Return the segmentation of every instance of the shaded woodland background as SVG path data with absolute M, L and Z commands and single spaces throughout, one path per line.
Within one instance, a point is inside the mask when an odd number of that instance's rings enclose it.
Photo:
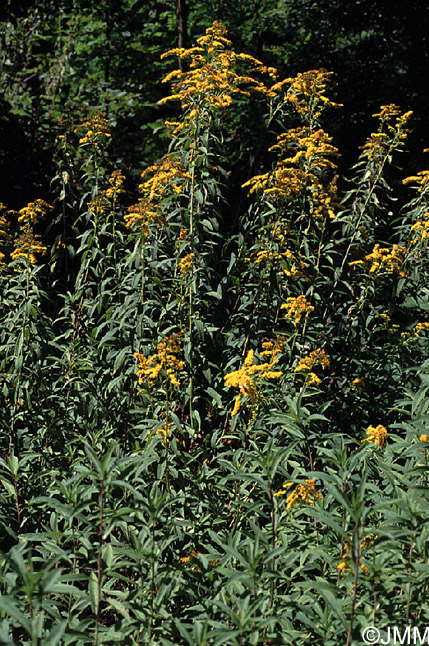
M 56 173 L 55 151 L 58 134 L 64 130 L 64 118 L 74 122 L 95 109 L 106 110 L 114 128 L 109 158 L 123 168 L 129 181 L 138 177 L 142 169 L 163 154 L 167 146 L 162 120 L 174 109 L 156 103 L 168 90 L 160 81 L 171 66 L 170 60 L 160 60 L 160 54 L 175 45 L 191 46 L 214 19 L 224 23 L 237 50 L 249 53 L 278 69 L 280 77 L 323 66 L 335 73 L 334 95 L 344 106 L 343 111 L 335 111 L 326 127 L 341 144 L 343 169 L 356 162 L 357 149 L 371 129 L 371 115 L 380 104 L 397 103 L 404 110 L 414 110 L 413 128 L 407 165 L 410 171 L 423 167 L 419 153 L 427 144 L 429 6 L 426 1 L 358 0 L 351 3 L 343 0 L 243 0 L 238 3 L 232 0 L 181 0 L 166 2 L 159 0 L 103 0 L 95 4 L 87 0 L 8 0 L 0 11 L 0 173 L 1 177 L 0 200 L 10 208 L 20 208 L 36 196 L 53 202 L 51 182 Z M 260 137 L 257 114 L 254 122 L 243 124 L 237 113 L 237 132 L 231 126 L 231 136 L 235 141 L 235 161 L 238 167 L 259 164 L 254 158 L 254 143 Z

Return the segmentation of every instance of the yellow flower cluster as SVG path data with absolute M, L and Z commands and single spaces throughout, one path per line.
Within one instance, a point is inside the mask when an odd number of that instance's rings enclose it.
M 128 213 L 123 216 L 128 229 L 134 225 L 136 225 L 143 237 L 147 237 L 149 234 L 150 225 L 155 222 L 161 226 L 166 224 L 166 220 L 162 214 L 160 208 L 156 205 L 145 200 L 140 200 L 138 203 L 133 205 L 128 208 Z
M 273 496 L 279 497 L 288 494 L 286 500 L 287 504 L 287 510 L 293 507 L 298 503 L 314 505 L 316 499 L 322 499 L 322 495 L 316 490 L 315 484 L 315 480 L 311 479 L 306 479 L 304 484 L 299 484 L 289 493 L 288 493 L 289 489 L 295 484 L 292 482 L 283 483 L 283 488 L 276 492 Z
M 193 549 L 190 554 L 191 555 L 180 557 L 180 562 L 186 567 L 191 567 L 194 572 L 200 572 L 200 568 L 198 564 L 194 562 L 197 557 L 201 553 Z M 208 559 L 208 565 L 210 569 L 214 569 L 214 568 L 218 567 L 219 563 L 220 563 L 220 559 L 216 558 L 216 559 Z M 206 556 L 203 553 L 202 556 Z
M 185 167 L 181 162 L 177 153 L 171 153 L 164 156 L 161 163 L 151 166 L 145 169 L 141 176 L 144 181 L 138 186 L 144 197 L 150 202 L 163 200 L 170 191 L 180 195 L 183 191 L 183 186 L 186 181 L 191 179 L 191 175 L 187 171 Z
M 124 193 L 123 185 L 125 178 L 121 171 L 122 170 L 114 170 L 108 180 L 111 186 L 97 195 L 93 201 L 87 203 L 89 210 L 96 216 L 102 216 L 112 211 L 112 205 L 111 200 L 115 204 L 119 194 Z
M 429 323 L 425 322 L 417 323 L 409 332 L 401 332 L 401 341 L 406 345 L 414 342 L 419 339 L 419 337 L 427 332 L 429 333 Z
M 361 265 L 365 265 L 369 272 L 370 273 L 396 273 L 403 278 L 406 275 L 401 268 L 403 264 L 406 248 L 394 244 L 391 250 L 384 248 L 380 248 L 380 244 L 376 244 L 373 249 L 373 251 L 362 260 L 353 261 L 349 263 L 350 266 Z
M 189 253 L 184 257 L 180 260 L 179 265 L 180 271 L 184 274 L 185 274 L 191 271 L 193 266 L 193 260 L 195 256 L 195 254 L 193 253 Z
M 106 142 L 110 137 L 111 139 L 110 125 L 105 112 L 99 111 L 95 111 L 87 120 L 77 126 L 74 130 L 75 133 L 84 133 L 82 137 L 79 140 L 79 144 L 93 144 L 97 146 Z
M 188 235 L 186 228 L 180 227 L 178 236 L 177 237 L 175 244 L 176 249 L 180 249 L 183 247 Z
M 258 234 L 258 239 L 262 241 L 265 240 L 273 240 L 281 244 L 286 244 L 292 233 L 290 226 L 284 223 L 280 222 L 274 222 L 267 227 L 262 234 Z
M 27 258 L 34 265 L 37 261 L 36 254 L 44 255 L 47 250 L 46 246 L 40 241 L 40 236 L 33 232 L 34 226 L 39 218 L 45 216 L 48 210 L 54 208 L 43 200 L 39 199 L 30 203 L 18 212 L 18 221 L 20 225 L 20 234 L 14 242 L 15 248 L 11 255 L 12 261 L 20 257 Z
M 11 236 L 8 232 L 8 227 L 9 229 L 10 224 L 4 215 L 1 215 L 2 211 L 6 210 L 5 204 L 0 203 L 0 239 L 7 241 L 11 240 Z M 4 261 L 5 257 L 6 257 L 4 253 L 0 251 L 0 266 L 5 266 L 6 264 Z
M 286 303 L 281 306 L 281 309 L 286 309 L 285 317 L 293 319 L 295 323 L 299 323 L 301 321 L 302 317 L 306 318 L 311 311 L 314 311 L 314 308 L 306 298 L 303 294 L 295 298 L 291 297 L 287 298 Z
M 129 207 L 128 212 L 124 217 L 127 227 L 137 226 L 146 238 L 149 232 L 149 227 L 152 222 L 156 222 L 159 224 L 165 224 L 165 220 L 161 210 L 163 200 L 164 200 L 172 194 L 181 194 L 183 190 L 184 185 L 191 177 L 181 162 L 177 153 L 171 153 L 164 156 L 161 162 L 145 169 L 142 174 L 143 181 L 139 186 L 143 196 L 137 204 Z
M 38 199 L 30 203 L 19 211 L 18 220 L 20 224 L 21 229 L 26 231 L 31 230 L 33 226 L 38 220 L 40 218 L 45 216 L 48 210 L 54 208 L 41 199 Z
M 277 335 L 275 339 L 267 340 L 262 343 L 262 349 L 259 353 L 261 357 L 265 357 L 269 358 L 272 364 L 277 361 L 276 357 L 283 351 L 284 347 L 284 340 L 281 336 Z
M 185 123 L 201 120 L 202 111 L 228 107 L 232 102 L 233 94 L 249 95 L 251 90 L 266 93 L 267 89 L 263 83 L 249 76 L 250 72 L 264 72 L 274 76 L 276 72 L 273 68 L 267 68 L 259 61 L 247 54 L 237 54 L 230 50 L 231 41 L 226 38 L 227 30 L 221 23 L 215 21 L 206 31 L 205 35 L 197 39 L 197 45 L 189 49 L 175 48 L 163 54 L 161 58 L 168 56 L 175 55 L 188 62 L 188 71 L 174 70 L 165 77 L 163 82 L 173 82 L 173 94 L 160 100 L 160 103 L 175 100 L 180 100 L 184 109 L 188 111 L 185 115 L 184 123 L 172 122 L 167 123 L 175 127 L 173 136 L 177 135 Z M 243 65 L 247 67 L 246 75 L 241 75 L 236 71 L 239 65 Z
M 300 359 L 293 372 L 299 372 L 303 371 L 306 372 L 306 383 L 310 383 L 320 384 L 321 380 L 313 371 L 314 366 L 321 366 L 322 369 L 326 369 L 330 364 L 328 357 L 323 349 L 316 349 L 307 356 Z
M 87 203 L 88 208 L 93 214 L 97 216 L 103 216 L 106 212 L 110 210 L 110 203 L 106 197 L 105 193 L 101 193 L 92 201 Z
M 414 238 L 410 241 L 410 245 L 415 245 L 420 242 L 424 243 L 423 242 L 428 239 L 429 235 L 429 212 L 427 212 L 423 215 L 422 219 L 414 223 L 411 227 L 411 231 L 416 232 L 413 234 L 418 236 Z
M 350 538 L 350 542 L 346 542 L 344 545 L 341 557 L 343 560 L 338 564 L 337 569 L 341 571 L 347 572 L 351 572 L 350 562 L 351 558 L 351 536 Z M 373 539 L 370 537 L 366 537 L 360 544 L 361 551 L 365 551 L 373 543 Z M 364 563 L 360 563 L 360 567 L 365 575 L 365 576 L 369 576 L 370 572 L 368 567 Z
M 177 375 L 185 366 L 185 362 L 177 359 L 177 354 L 181 352 L 180 341 L 183 332 L 165 337 L 163 342 L 157 343 L 157 353 L 154 354 L 147 358 L 142 353 L 135 353 L 134 355 L 138 362 L 139 368 L 136 374 L 139 378 L 139 385 L 149 381 L 155 381 L 160 375 L 165 376 L 169 379 L 173 386 L 179 386 Z
M 371 134 L 365 144 L 361 147 L 363 151 L 362 155 L 378 167 L 386 157 L 392 153 L 402 141 L 406 139 L 410 131 L 405 127 L 413 112 L 409 111 L 401 115 L 400 110 L 394 103 L 386 106 L 381 106 L 380 112 L 372 116 L 380 118 L 380 124 L 379 131 Z M 390 120 L 396 117 L 395 125 L 391 125 Z
M 352 388 L 356 389 L 357 391 L 364 390 L 365 388 L 365 382 L 360 378 L 356 378 L 348 385 Z
M 429 170 L 419 171 L 416 176 L 411 176 L 403 180 L 403 184 L 413 183 L 417 184 L 419 193 L 424 193 L 429 187 Z
M 21 233 L 15 241 L 16 248 L 11 254 L 11 259 L 14 260 L 20 257 L 28 259 L 31 264 L 36 264 L 37 260 L 36 253 L 42 256 L 46 254 L 47 248 L 39 240 L 39 236 L 34 234 L 31 232 Z
M 125 177 L 120 169 L 113 171 L 108 181 L 111 185 L 105 192 L 107 198 L 116 200 L 117 196 L 121 193 L 125 192 L 123 186 L 125 179 Z
M 258 391 L 256 382 L 266 379 L 277 379 L 281 377 L 283 373 L 282 371 L 274 371 L 273 368 L 278 361 L 277 355 L 281 352 L 282 346 L 282 342 L 279 337 L 274 341 L 263 342 L 261 355 L 271 360 L 261 364 L 254 364 L 254 351 L 250 350 L 245 358 L 244 365 L 238 370 L 227 374 L 224 378 L 225 386 L 239 388 L 240 392 L 236 397 L 232 413 L 233 418 L 239 411 L 243 396 L 249 398 L 251 405 L 255 406 L 258 402 L 263 400 L 263 395 Z
M 420 336 L 422 333 L 429 332 L 429 323 L 427 322 L 423 322 L 416 324 L 412 329 L 413 333 L 414 331 L 415 336 Z
M 380 112 L 372 115 L 373 117 L 378 118 L 382 121 L 385 121 L 400 115 L 400 108 L 395 104 L 388 104 L 390 105 L 380 106 Z
M 311 124 L 319 119 L 324 109 L 328 107 L 342 107 L 342 104 L 333 103 L 326 95 L 326 88 L 333 74 L 322 68 L 299 73 L 296 77 L 288 78 L 274 84 L 267 93 L 269 97 L 275 97 L 284 93 L 284 88 L 288 86 L 284 95 L 284 99 L 294 107 L 298 114 Z
M 242 185 L 245 187 L 250 186 L 249 194 L 256 193 L 262 191 L 264 194 L 269 195 L 276 201 L 282 200 L 285 201 L 290 201 L 302 195 L 307 185 L 307 176 L 305 172 L 299 169 L 283 168 L 279 163 L 272 174 L 268 173 L 255 176 Z
M 383 449 L 387 441 L 388 437 L 388 433 L 386 428 L 380 424 L 376 427 L 370 426 L 367 429 L 366 433 L 369 437 L 361 441 L 364 442 L 371 442 Z
M 292 156 L 282 159 L 282 164 L 287 164 L 291 165 L 303 162 L 305 170 L 315 172 L 323 170 L 327 168 L 338 168 L 332 161 L 326 158 L 330 156 L 339 157 L 338 149 L 332 145 L 332 138 L 325 131 L 321 129 L 314 131 L 307 127 L 292 129 L 279 135 L 277 139 L 277 143 L 268 150 L 273 151 L 278 150 L 281 155 L 290 151 L 294 153 Z
M 419 440 L 421 442 L 427 442 L 428 440 L 428 435 L 426 434 L 421 434 Z
M 272 173 L 257 175 L 246 182 L 242 187 L 250 187 L 249 194 L 261 191 L 276 203 L 290 202 L 300 197 L 307 197 L 310 203 L 311 215 L 315 218 L 327 217 L 335 219 L 335 209 L 340 207 L 337 195 L 337 177 L 333 179 L 325 186 L 319 177 L 327 169 L 335 169 L 336 165 L 328 157 L 339 156 L 338 149 L 332 145 L 332 139 L 321 129 L 315 131 L 308 127 L 290 130 L 278 136 L 277 143 L 268 150 L 273 151 L 278 151 L 279 159 Z
M 180 561 L 185 564 L 190 562 L 191 558 L 195 558 L 198 556 L 199 552 L 192 550 L 190 556 L 185 556 L 180 558 Z
M 377 132 L 370 135 L 365 143 L 361 148 L 363 149 L 363 156 L 372 161 L 378 165 L 385 156 L 389 153 L 390 147 L 390 138 L 388 134 L 383 132 Z
M 171 420 L 168 416 L 163 425 L 154 432 L 152 431 L 148 431 L 148 437 L 152 443 L 153 437 L 160 434 L 164 446 L 168 445 L 170 440 L 169 435 L 171 431 Z M 165 413 L 161 416 L 165 416 Z M 176 441 L 178 441 L 176 437 Z
M 253 264 L 259 264 L 264 263 L 268 265 L 278 263 L 284 274 L 289 277 L 291 276 L 304 277 L 303 271 L 306 266 L 304 262 L 299 258 L 298 258 L 288 249 L 282 252 L 270 251 L 266 249 L 262 249 L 257 252 L 255 259 L 253 260 Z

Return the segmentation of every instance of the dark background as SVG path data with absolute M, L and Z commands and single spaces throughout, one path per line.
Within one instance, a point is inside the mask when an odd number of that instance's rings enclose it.
M 413 129 L 403 166 L 407 175 L 426 166 L 421 150 L 429 145 L 427 119 L 429 102 L 428 59 L 429 6 L 426 0 L 405 1 L 401 0 L 240 0 L 180 0 L 168 2 L 157 0 L 103 0 L 95 4 L 88 0 L 38 0 L 25 2 L 9 0 L 0 12 L 1 66 L 0 91 L 0 201 L 16 209 L 39 197 L 52 201 L 51 179 L 56 173 L 55 151 L 58 134 L 64 131 L 64 119 L 68 114 L 72 123 L 95 108 L 106 110 L 114 127 L 109 157 L 132 178 L 164 152 L 167 144 L 162 128 L 163 120 L 174 108 L 156 103 L 169 90 L 160 81 L 175 63 L 170 59 L 160 60 L 161 53 L 177 45 L 191 46 L 214 20 L 220 20 L 228 29 L 234 50 L 250 53 L 287 76 L 322 66 L 335 74 L 330 96 L 345 106 L 329 116 L 325 126 L 342 152 L 342 173 L 357 160 L 358 150 L 376 123 L 371 116 L 381 104 L 396 103 L 404 110 L 414 110 Z M 249 137 L 258 137 L 256 122 Z

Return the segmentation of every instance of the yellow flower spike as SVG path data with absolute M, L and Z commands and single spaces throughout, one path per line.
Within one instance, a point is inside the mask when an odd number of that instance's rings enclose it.
M 290 130 L 278 136 L 277 143 L 269 149 L 278 152 L 279 158 L 273 172 L 255 176 L 242 185 L 249 188 L 249 194 L 259 192 L 266 196 L 275 203 L 281 204 L 290 202 L 302 197 L 307 197 L 311 207 L 311 216 L 316 219 L 321 218 L 335 219 L 336 211 L 340 208 L 336 176 L 327 184 L 318 177 L 328 169 L 332 170 L 336 169 L 336 164 L 328 157 L 339 157 L 338 149 L 332 145 L 332 139 L 321 129 L 316 131 L 308 126 Z
M 306 379 L 307 383 L 311 383 L 320 384 L 321 382 L 320 378 L 312 371 L 315 366 L 320 366 L 323 370 L 330 366 L 330 362 L 326 352 L 322 349 L 316 349 L 308 355 L 300 359 L 293 372 L 307 372 Z
M 106 197 L 108 198 L 115 199 L 121 193 L 125 192 L 123 185 L 125 180 L 125 176 L 123 175 L 120 169 L 112 172 L 112 173 L 108 181 L 112 186 L 106 190 Z
M 37 263 L 37 259 L 35 254 L 45 255 L 47 251 L 47 247 L 40 241 L 40 236 L 33 233 L 33 228 L 39 218 L 45 216 L 48 210 L 54 208 L 43 200 L 39 199 L 30 203 L 18 212 L 18 220 L 20 227 L 20 234 L 14 241 L 15 248 L 11 255 L 12 260 L 22 257 L 28 259 L 31 264 Z
M 98 216 L 102 216 L 110 210 L 111 206 L 105 194 L 101 193 L 96 197 L 94 201 L 87 203 L 88 208 L 93 214 Z M 106 193 L 107 195 L 107 190 Z
M 137 359 L 139 366 L 137 373 L 139 380 L 139 384 L 156 381 L 160 375 L 165 376 L 175 388 L 179 385 L 177 374 L 185 367 L 185 362 L 177 359 L 176 355 L 181 352 L 180 342 L 183 331 L 180 333 L 165 337 L 163 342 L 158 343 L 157 348 L 157 353 L 147 357 L 140 353 L 134 353 L 134 357 Z
M 164 156 L 160 163 L 149 167 L 144 170 L 141 176 L 144 181 L 138 186 L 143 195 L 143 198 L 151 202 L 159 202 L 166 197 L 172 188 L 177 194 L 182 192 L 184 182 L 191 179 L 191 175 L 187 171 L 185 167 L 180 161 L 178 153 L 171 153 Z
M 360 566 L 365 576 L 370 576 L 370 571 L 368 567 L 363 563 L 361 563 Z
M 124 217 L 127 228 L 133 227 L 140 231 L 144 237 L 148 236 L 151 224 L 166 225 L 166 221 L 162 213 L 161 201 L 174 194 L 181 194 L 186 183 L 191 177 L 181 162 L 177 153 L 171 153 L 164 156 L 160 163 L 150 166 L 143 171 L 142 176 L 143 181 L 139 187 L 143 195 L 139 202 L 128 209 L 128 213 Z
M 179 265 L 180 270 L 183 274 L 187 274 L 188 273 L 192 270 L 195 254 L 194 253 L 190 253 L 180 260 Z
M 421 322 L 423 323 L 419 323 L 412 328 L 412 331 L 417 337 L 426 332 L 429 332 L 429 323 L 427 322 Z
M 383 425 L 379 424 L 377 427 L 369 426 L 367 429 L 366 433 L 369 437 L 361 441 L 363 442 L 368 442 L 373 443 L 383 449 L 387 442 L 388 436 L 388 431 Z
M 429 212 L 426 212 L 422 217 L 422 219 L 416 222 L 412 225 L 410 230 L 414 232 L 414 235 L 418 236 L 410 240 L 410 245 L 415 245 L 421 242 L 422 244 L 425 240 L 429 239 Z
M 352 570 L 350 565 L 351 555 L 351 549 L 352 537 L 350 537 L 348 542 L 344 543 L 341 556 L 342 560 L 340 562 L 337 566 L 337 569 L 341 572 L 351 572 Z M 365 551 L 368 547 L 372 545 L 374 541 L 373 537 L 369 536 L 363 539 L 360 544 L 361 551 Z M 360 563 L 360 568 L 363 572 L 365 576 L 369 576 L 370 572 L 369 568 L 363 563 Z
M 10 241 L 12 238 L 11 234 L 9 234 L 8 229 L 10 225 L 9 221 L 8 221 L 4 215 L 0 215 L 0 239 L 3 239 L 5 241 Z M 0 251 L 0 267 L 5 267 L 7 264 L 3 261 L 6 257 L 4 253 Z M 0 212 L 7 208 L 0 202 Z
M 162 445 L 166 446 L 170 443 L 170 439 L 169 435 L 172 435 L 171 430 L 172 422 L 170 417 L 167 417 L 162 427 L 159 428 L 155 431 L 148 431 L 148 436 L 150 443 L 153 442 L 154 436 L 159 435 L 161 436 Z M 178 439 L 173 435 L 174 438 L 178 443 Z M 160 415 L 165 417 L 165 412 Z
M 283 488 L 273 495 L 277 497 L 288 494 L 286 501 L 287 509 L 291 509 L 298 503 L 312 505 L 314 505 L 316 500 L 322 498 L 322 496 L 316 489 L 315 484 L 315 480 L 311 479 L 306 479 L 304 484 L 300 484 L 296 485 L 292 492 L 288 493 L 289 489 L 295 484 L 291 482 L 284 483 Z
M 223 109 L 231 105 L 233 95 L 249 95 L 251 91 L 261 92 L 266 94 L 268 91 L 264 84 L 248 75 L 239 74 L 236 70 L 240 64 L 246 66 L 249 74 L 253 72 L 265 73 L 272 77 L 275 73 L 274 68 L 267 68 L 259 61 L 247 54 L 237 54 L 229 49 L 231 42 L 226 38 L 227 30 L 221 23 L 216 21 L 206 31 L 205 35 L 197 39 L 197 46 L 189 49 L 181 48 L 175 48 L 163 54 L 161 58 L 172 55 L 179 57 L 188 62 L 188 71 L 175 70 L 167 75 L 162 82 L 172 82 L 172 95 L 161 99 L 160 103 L 176 100 L 180 100 L 185 111 L 184 124 L 189 125 L 196 121 L 201 121 L 202 113 L 208 114 L 209 110 Z M 174 130 L 173 136 L 177 136 L 178 130 Z
M 263 343 L 263 350 L 260 355 L 270 357 L 270 361 L 260 364 L 254 364 L 254 351 L 250 350 L 247 354 L 243 365 L 240 369 L 227 374 L 224 378 L 225 386 L 238 388 L 240 392 L 235 400 L 233 409 L 231 414 L 232 418 L 238 414 L 242 401 L 242 397 L 247 397 L 253 410 L 252 420 L 256 415 L 256 407 L 261 404 L 264 398 L 257 388 L 257 383 L 265 379 L 277 379 L 281 377 L 283 373 L 282 371 L 275 371 L 271 369 L 278 361 L 277 355 L 281 352 L 282 346 L 282 341 L 278 338 L 273 341 L 267 341 Z
M 392 118 L 392 117 L 400 115 L 400 108 L 395 104 L 388 104 L 390 105 L 381 106 L 380 108 L 380 112 L 378 113 L 373 114 L 372 116 L 377 118 L 378 117 L 382 120 L 384 120 Z
M 290 103 L 291 103 L 299 115 L 312 121 L 319 119 L 323 110 L 327 107 L 342 107 L 342 104 L 335 103 L 328 98 L 325 93 L 327 85 L 331 78 L 333 73 L 322 68 L 315 70 L 309 70 L 299 74 L 295 77 L 286 79 L 279 84 L 274 85 L 270 90 L 275 93 L 282 89 L 286 82 L 290 84 L 287 90 L 285 98 Z
M 281 305 L 281 309 L 286 310 L 285 317 L 288 318 L 293 319 L 295 323 L 299 323 L 303 317 L 306 319 L 310 312 L 314 311 L 314 308 L 306 298 L 303 294 L 295 298 L 291 297 L 287 298 L 286 303 Z
M 386 157 L 406 139 L 410 131 L 409 129 L 405 127 L 413 112 L 409 111 L 401 115 L 400 110 L 394 103 L 386 106 L 381 106 L 380 112 L 372 115 L 380 119 L 379 131 L 371 134 L 367 141 L 361 148 L 363 151 L 362 155 L 378 167 Z M 395 125 L 391 125 L 390 121 L 396 116 L 396 121 Z
M 110 125 L 105 112 L 99 111 L 95 111 L 87 120 L 77 126 L 74 130 L 75 133 L 85 132 L 83 136 L 79 138 L 79 145 L 88 144 L 92 144 L 96 146 L 106 143 L 107 140 L 111 138 Z
M 362 260 L 353 261 L 349 263 L 349 266 L 364 265 L 369 274 L 390 273 L 395 273 L 402 277 L 406 276 L 405 272 L 402 269 L 402 267 L 407 250 L 404 246 L 393 245 L 392 249 L 382 248 L 377 244 L 373 247 L 373 251 Z

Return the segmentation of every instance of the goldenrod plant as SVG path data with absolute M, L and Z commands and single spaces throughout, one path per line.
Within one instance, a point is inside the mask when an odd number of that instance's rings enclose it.
M 344 173 L 340 155 L 342 142 L 324 130 L 328 114 L 332 122 L 342 105 L 333 100 L 334 75 L 318 68 L 283 79 L 276 70 L 248 55 L 235 52 L 224 25 L 216 21 L 188 48 L 176 48 L 164 54 L 172 69 L 164 79 L 165 96 L 158 105 L 168 105 L 163 153 L 132 170 L 109 156 L 115 137 L 115 121 L 101 111 L 63 119 L 50 204 L 38 197 L 15 211 L 0 205 L 0 278 L 2 289 L 0 340 L 1 445 L 0 472 L 0 642 L 5 644 L 84 646 L 108 644 L 169 646 L 346 645 L 361 643 L 361 630 L 375 625 L 383 638 L 389 626 L 429 625 L 427 604 L 428 530 L 428 402 L 429 382 L 428 263 L 429 171 L 407 170 L 407 143 L 413 115 L 390 103 L 374 115 L 377 125 L 361 148 L 351 173 Z M 251 111 L 261 117 L 259 146 L 240 157 L 243 168 L 236 170 L 237 140 Z

